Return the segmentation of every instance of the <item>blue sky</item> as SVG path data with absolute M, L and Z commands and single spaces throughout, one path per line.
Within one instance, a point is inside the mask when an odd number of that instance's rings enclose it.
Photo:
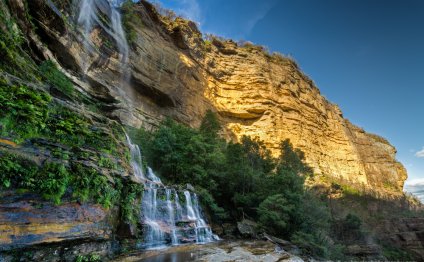
M 246 40 L 269 47 L 270 51 L 276 51 L 294 57 L 304 72 L 311 77 L 326 97 L 341 107 L 345 117 L 366 130 L 386 137 L 398 150 L 397 159 L 401 161 L 408 170 L 410 183 L 424 177 L 424 1 L 417 0 L 236 0 L 159 0 L 163 7 L 172 9 L 181 15 L 197 21 L 203 33 L 211 33 L 236 40 Z

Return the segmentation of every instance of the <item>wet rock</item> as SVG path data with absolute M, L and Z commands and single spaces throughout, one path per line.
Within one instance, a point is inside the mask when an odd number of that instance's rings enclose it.
M 186 189 L 192 192 L 196 191 L 195 190 L 195 188 L 190 184 L 186 184 Z
M 385 259 L 381 254 L 381 250 L 380 246 L 371 244 L 353 244 L 355 245 L 351 245 L 347 246 L 345 253 L 350 256 L 352 256 L 356 258 L 360 258 L 368 261 L 375 260 L 385 260 Z
M 170 248 L 165 250 L 157 251 L 146 251 L 139 254 L 132 254 L 132 256 L 123 256 L 113 261 L 196 261 L 238 261 L 260 261 L 262 262 L 267 261 L 271 262 L 282 261 L 303 261 L 302 259 L 287 252 L 276 252 L 274 244 L 264 241 L 234 241 L 232 242 L 220 242 L 208 244 L 200 246 L 196 245 L 188 245 Z
M 265 234 L 262 234 L 263 239 L 270 241 L 274 243 L 282 246 L 283 247 L 293 246 L 294 245 L 290 242 L 264 233 Z
M 257 226 L 258 226 L 256 222 L 246 219 L 241 220 L 243 221 L 237 222 L 237 228 L 241 236 L 249 238 L 256 238 L 257 236 Z

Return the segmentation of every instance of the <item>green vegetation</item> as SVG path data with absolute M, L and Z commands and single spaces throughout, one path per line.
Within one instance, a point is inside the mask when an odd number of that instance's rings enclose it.
M 123 190 L 121 202 L 121 215 L 123 219 L 130 222 L 131 223 L 136 223 L 139 216 L 137 216 L 137 210 L 140 210 L 134 207 L 141 199 L 143 192 L 144 188 L 141 185 L 132 183 L 128 185 L 123 189 Z
M 36 65 L 29 57 L 27 53 L 23 51 L 23 46 L 26 44 L 25 39 L 21 31 L 8 11 L 6 5 L 6 1 L 1 1 L 0 4 L 0 67 L 1 71 L 8 72 L 25 79 L 35 79 Z
M 35 136 L 40 133 L 47 127 L 47 120 L 49 112 L 48 105 L 51 101 L 51 97 L 46 92 L 38 92 L 25 86 L 11 86 L 3 84 L 0 84 L 0 133 L 2 137 L 13 137 L 16 142 L 21 142 L 25 139 Z
M 389 261 L 415 261 L 414 257 L 409 253 L 403 250 L 393 246 L 389 245 L 384 245 L 383 243 L 383 254 L 388 260 Z
M 102 126 L 83 116 L 55 101 L 48 93 L 43 90 L 23 85 L 9 85 L 2 81 L 0 85 L 0 137 L 10 139 L 19 144 L 24 145 L 28 144 L 51 153 L 52 158 L 36 159 L 27 154 L 17 155 L 6 150 L 0 150 L 0 188 L 12 188 L 22 192 L 30 191 L 39 193 L 46 199 L 58 204 L 65 198 L 81 202 L 92 201 L 109 208 L 115 205 L 123 205 L 123 218 L 134 221 L 131 205 L 140 194 L 141 187 L 131 182 L 125 182 L 118 178 L 107 177 L 102 171 L 88 165 L 79 159 L 97 159 L 97 165 L 102 168 L 106 168 L 113 172 L 124 168 L 113 159 L 120 157 L 124 160 L 128 160 L 128 150 L 119 146 L 119 141 L 124 139 L 123 130 L 113 123 Z M 59 72 L 51 62 L 45 62 L 39 68 L 45 71 L 46 81 L 50 81 L 54 86 L 61 86 L 62 91 L 67 92 L 74 88 L 64 75 Z
M 47 60 L 42 63 L 41 63 L 39 67 L 41 74 L 46 82 L 52 85 L 60 90 L 61 92 L 69 97 L 72 95 L 74 88 L 73 90 L 73 85 L 71 81 L 61 72 L 51 60 Z
M 51 96 L 42 90 L 36 90 L 27 86 L 12 86 L 4 84 L 0 84 L 0 133 L 1 137 L 8 137 L 12 139 L 17 143 L 21 143 L 28 139 L 35 139 L 40 138 L 47 139 L 54 143 L 59 143 L 72 147 L 87 146 L 96 149 L 101 149 L 111 153 L 116 152 L 116 141 L 114 137 L 104 130 L 94 127 L 90 119 L 76 113 L 72 110 L 61 105 L 53 101 Z
M 205 51 L 211 51 L 212 47 L 212 42 L 209 40 L 204 40 L 204 43 Z
M 346 227 L 351 230 L 359 230 L 361 226 L 362 222 L 358 216 L 349 213 L 346 217 L 344 221 L 345 227 Z
M 158 129 L 152 132 L 141 131 L 134 135 L 136 141 L 141 143 L 148 162 L 167 183 L 179 184 L 184 185 L 188 183 L 192 184 L 200 196 L 201 203 L 207 207 L 215 222 L 231 222 L 238 221 L 243 218 L 249 218 L 259 222 L 260 229 L 276 236 L 293 240 L 309 254 L 324 258 L 340 258 L 342 254 L 342 247 L 336 244 L 330 244 L 328 237 L 330 233 L 330 215 L 326 204 L 318 199 L 303 187 L 304 179 L 313 172 L 303 161 L 305 155 L 299 150 L 294 148 L 288 140 L 282 141 L 280 146 L 281 154 L 279 158 L 273 158 L 261 140 L 243 137 L 239 143 L 227 142 L 219 137 L 218 133 L 220 128 L 216 115 L 208 111 L 199 129 L 192 129 L 168 119 L 164 121 Z
M 98 262 L 102 261 L 101 256 L 97 254 L 92 254 L 84 256 L 79 254 L 75 260 L 75 262 Z
M 121 186 L 111 184 L 106 177 L 93 168 L 86 167 L 80 164 L 75 164 L 71 166 L 67 166 L 63 163 L 47 162 L 39 166 L 34 162 L 24 157 L 7 153 L 0 152 L 0 172 L 2 176 L 0 179 L 0 188 L 15 188 L 21 191 L 30 191 L 40 193 L 46 200 L 51 200 L 56 204 L 60 204 L 62 199 L 68 191 L 72 192 L 71 197 L 75 201 L 84 202 L 91 200 L 103 205 L 105 208 L 109 208 L 115 204 L 120 195 Z
M 142 22 L 135 9 L 135 5 L 137 5 L 131 0 L 127 0 L 122 4 L 121 9 L 121 10 L 123 14 L 122 21 L 126 36 L 127 40 L 130 45 L 134 45 L 136 41 L 137 37 L 137 32 L 136 34 L 135 26 L 141 26 Z

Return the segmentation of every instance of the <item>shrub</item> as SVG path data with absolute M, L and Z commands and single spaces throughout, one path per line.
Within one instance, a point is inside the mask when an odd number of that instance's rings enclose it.
M 102 261 L 101 256 L 97 254 L 90 254 L 85 256 L 81 255 L 78 255 L 75 260 L 75 262 L 98 262 Z
M 345 218 L 344 221 L 344 227 L 345 225 L 346 229 L 353 230 L 359 230 L 361 226 L 362 223 L 360 218 L 358 216 L 349 213 Z
M 131 223 L 136 223 L 138 218 L 137 213 L 138 209 L 134 208 L 134 207 L 142 197 L 144 188 L 141 185 L 133 183 L 128 183 L 122 192 L 123 196 L 121 202 L 121 215 L 124 221 L 127 221 Z
M 135 25 L 141 26 L 142 22 L 135 10 L 135 3 L 131 0 L 127 0 L 122 4 L 121 9 L 121 10 L 123 14 L 122 21 L 126 36 L 128 43 L 131 45 L 135 44 L 137 37 L 137 33 L 135 29 Z

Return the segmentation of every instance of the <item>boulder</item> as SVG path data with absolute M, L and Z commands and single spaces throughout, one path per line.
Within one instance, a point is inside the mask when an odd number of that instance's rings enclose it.
M 258 226 L 256 222 L 246 219 L 241 220 L 243 221 L 237 222 L 237 228 L 242 237 L 252 238 L 256 238 L 257 236 L 257 228 Z

